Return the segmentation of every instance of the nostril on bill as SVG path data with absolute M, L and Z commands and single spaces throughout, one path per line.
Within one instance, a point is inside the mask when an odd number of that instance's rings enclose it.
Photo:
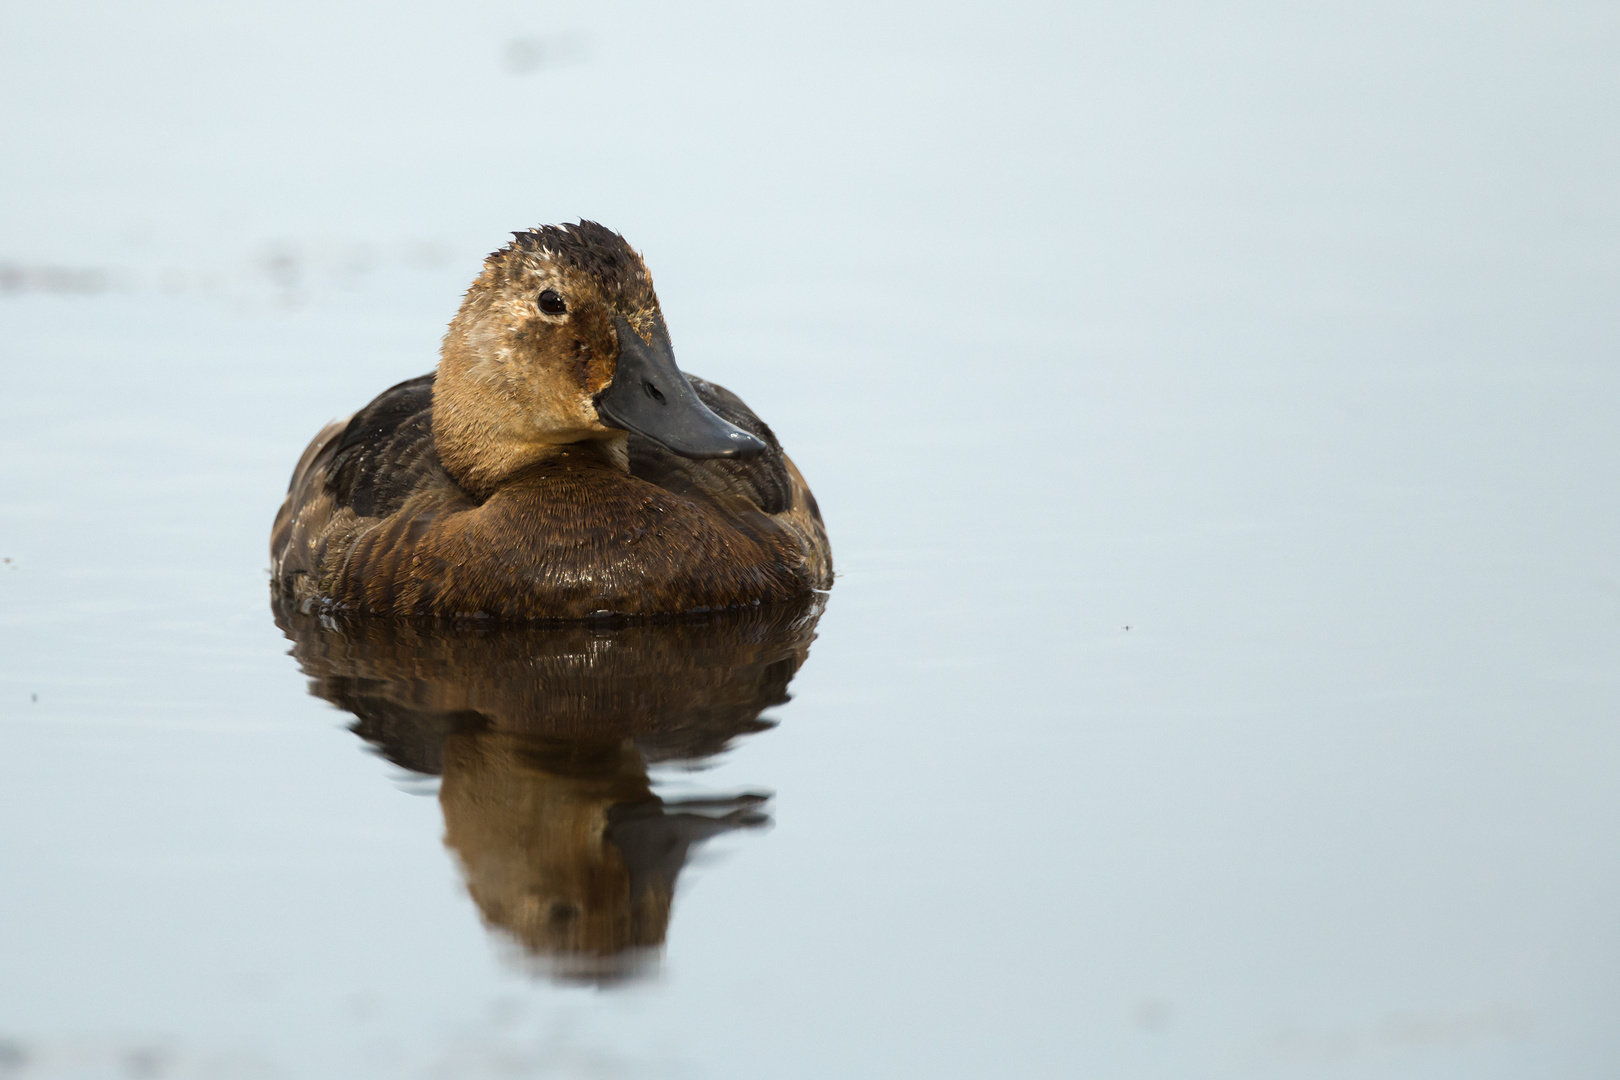
M 643 380 L 643 388 L 647 395 L 652 398 L 661 403 L 665 400 L 664 396 L 661 392 L 652 382 Z

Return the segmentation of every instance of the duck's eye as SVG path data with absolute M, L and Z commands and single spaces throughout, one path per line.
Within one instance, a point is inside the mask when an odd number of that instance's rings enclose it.
M 557 315 L 565 314 L 567 310 L 566 304 L 562 297 L 555 290 L 547 289 L 539 293 L 538 302 L 539 308 L 544 314 Z

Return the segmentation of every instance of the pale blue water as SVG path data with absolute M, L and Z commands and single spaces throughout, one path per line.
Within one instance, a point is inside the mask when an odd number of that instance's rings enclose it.
M 1620 698 L 1617 536 L 1620 16 L 1608 5 L 1014 8 L 457 5 L 137 8 L 14 4 L 0 40 L 0 247 L 0 616 L 0 1076 L 28 1077 L 1600 1077 L 1620 1067 Z M 438 337 L 479 262 L 512 228 L 585 215 L 622 230 L 648 257 L 683 366 L 734 389 L 769 420 L 816 489 L 841 572 L 789 701 L 699 769 L 654 763 L 653 789 L 667 799 L 768 790 L 771 827 L 730 831 L 692 849 L 653 974 L 603 990 L 537 975 L 468 897 L 433 783 L 377 756 L 307 684 L 268 608 L 266 537 L 292 465 L 318 426 L 432 364 Z

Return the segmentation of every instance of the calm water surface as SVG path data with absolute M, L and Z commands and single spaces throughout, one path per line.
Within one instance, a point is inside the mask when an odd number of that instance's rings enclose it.
M 16 7 L 0 42 L 0 356 L 0 1077 L 1602 1077 L 1620 1070 L 1620 564 L 1615 555 L 1620 262 L 1620 20 L 1609 5 L 1210 7 L 1182 5 L 759 9 L 521 4 L 130 9 L 86 1 Z M 620 228 L 648 257 L 683 367 L 733 388 L 772 424 L 818 494 L 840 574 L 824 606 L 645 627 L 392 629 L 271 608 L 265 545 L 292 463 L 319 425 L 428 367 L 462 290 L 508 229 L 584 215 Z

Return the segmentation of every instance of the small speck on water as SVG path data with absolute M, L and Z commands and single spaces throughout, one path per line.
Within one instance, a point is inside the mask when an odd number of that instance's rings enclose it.
M 31 702 L 37 704 L 38 700 L 38 693 L 31 693 Z

